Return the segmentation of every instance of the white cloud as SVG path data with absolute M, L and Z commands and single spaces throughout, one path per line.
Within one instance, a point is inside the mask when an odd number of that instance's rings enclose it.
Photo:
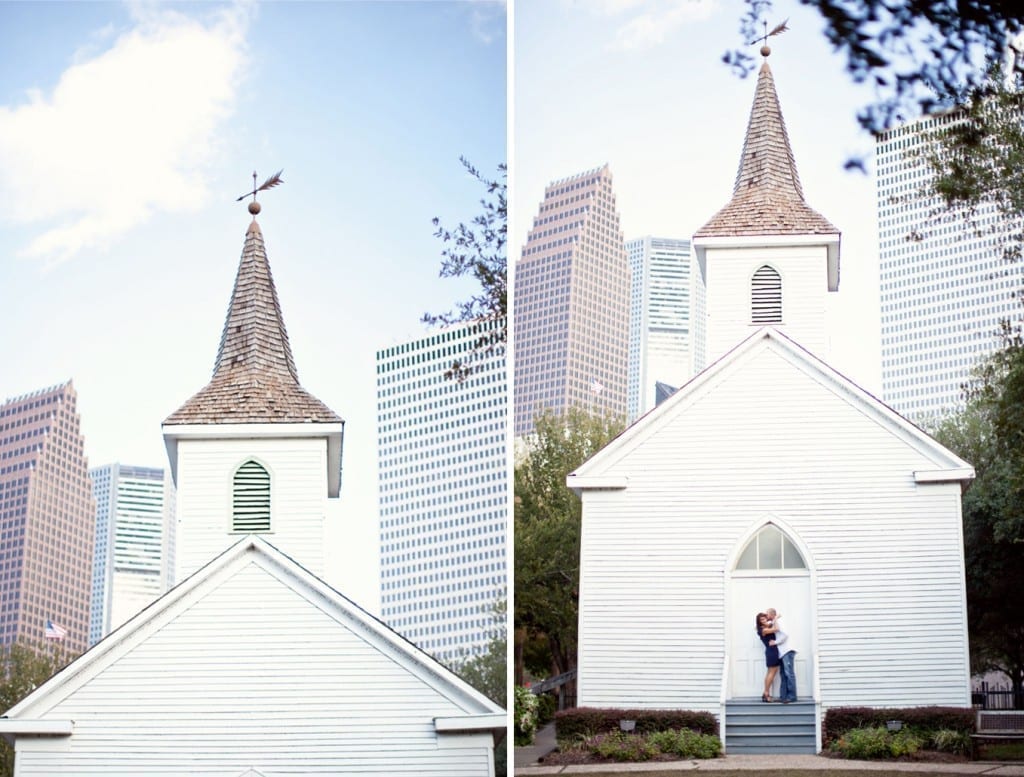
M 470 18 L 469 22 L 472 36 L 485 45 L 491 44 L 495 39 L 503 39 L 507 13 L 507 8 L 505 0 L 476 0 L 469 4 Z
M 29 91 L 23 104 L 0 107 L 0 212 L 6 218 L 40 228 L 40 233 L 20 252 L 52 262 L 66 260 L 86 248 L 101 247 L 148 219 L 154 211 L 197 209 L 208 196 L 203 175 L 217 148 L 217 137 L 234 106 L 245 58 L 244 45 L 249 9 L 241 5 L 222 9 L 204 19 L 192 18 L 151 5 L 132 5 L 133 26 L 101 51 L 82 52 L 62 75 L 51 94 Z
M 645 0 L 593 0 L 592 8 L 599 14 L 608 15 L 616 15 L 625 11 L 635 8 L 644 4 Z
M 619 50 L 630 50 L 650 48 L 661 44 L 677 28 L 688 22 L 709 18 L 718 8 L 718 0 L 624 0 L 603 0 L 603 5 L 606 12 L 621 13 L 627 11 L 640 10 L 618 29 L 615 38 L 609 47 Z

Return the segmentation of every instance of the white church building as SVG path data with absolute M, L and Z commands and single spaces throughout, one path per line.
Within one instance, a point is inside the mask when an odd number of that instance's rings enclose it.
M 585 707 L 707 710 L 718 717 L 727 752 L 817 752 L 821 746 L 821 718 L 831 707 L 971 706 L 960 493 L 974 475 L 972 467 L 824 362 L 826 301 L 839 282 L 839 231 L 805 202 L 767 60 L 761 68 L 733 197 L 692 239 L 697 265 L 698 351 L 710 365 L 654 410 L 646 414 L 566 479 L 583 501 L 579 607 L 578 704 Z M 796 649 L 797 704 L 762 704 L 766 652 L 755 632 L 755 614 L 775 606 Z
M 505 712 L 435 660 L 324 582 L 324 523 L 329 500 L 339 495 L 342 419 L 300 386 L 260 230 L 255 217 L 248 229 L 211 382 L 163 422 L 164 435 L 177 488 L 179 584 L 6 712 L 0 731 L 15 747 L 15 775 L 218 775 L 236 777 L 313 774 L 352 775 L 385 774 L 493 776 L 493 745 L 506 732 Z

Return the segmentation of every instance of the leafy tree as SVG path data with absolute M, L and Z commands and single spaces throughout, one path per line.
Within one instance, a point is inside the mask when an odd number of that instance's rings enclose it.
M 964 533 L 966 581 L 972 671 L 979 674 L 996 668 L 1009 676 L 1017 693 L 1024 691 L 1024 626 L 1019 617 L 1024 589 L 1024 500 L 1024 410 L 1019 403 L 1024 402 L 1024 349 L 1018 336 L 1008 335 L 1004 347 L 979 366 L 965 390 L 966 410 L 941 422 L 934 434 L 942 443 L 975 466 L 976 478 L 964 495 L 962 506 Z
M 37 687 L 47 680 L 70 659 L 62 650 L 50 643 L 39 646 L 18 642 L 5 649 L 2 655 L 3 665 L 3 674 L 0 680 L 0 714 L 7 711 Z M 5 741 L 0 740 L 0 777 L 11 777 L 14 773 L 14 749 Z
M 971 234 L 990 239 L 994 248 L 1010 260 L 1019 260 L 1024 239 L 1021 224 L 1024 217 L 1024 190 L 1018 184 L 1020 170 L 1024 161 L 1024 93 L 1019 88 L 1019 74 L 1011 83 L 995 68 L 986 82 L 972 92 L 949 117 L 950 121 L 941 124 L 924 136 L 922 161 L 931 174 L 920 193 L 939 203 L 930 216 L 936 227 L 954 220 L 962 222 Z
M 845 53 L 847 71 L 855 82 L 872 82 L 878 99 L 860 110 L 857 117 L 861 125 L 874 133 L 923 113 L 930 113 L 944 106 L 943 96 L 959 100 L 985 81 L 989 62 L 1000 60 L 1011 37 L 1024 30 L 1024 12 L 1015 0 L 807 0 L 800 2 L 817 10 L 824 22 L 824 34 L 835 50 Z M 765 35 L 761 22 L 771 14 L 772 0 L 745 0 L 747 8 L 739 26 L 746 45 Z M 727 52 L 723 59 L 742 74 L 752 70 L 754 59 L 746 48 Z
M 507 708 L 507 631 L 506 624 L 507 602 L 503 599 L 494 604 L 490 614 L 491 618 L 490 638 L 486 652 L 465 661 L 458 669 L 460 676 L 476 689 L 503 708 Z
M 507 234 L 507 169 L 505 163 L 498 165 L 498 176 L 492 180 L 487 178 L 465 158 L 460 158 L 461 163 L 470 174 L 486 187 L 487 197 L 481 200 L 482 212 L 475 216 L 470 224 L 461 223 L 454 229 L 444 228 L 436 216 L 433 220 L 435 235 L 445 244 L 440 278 L 470 275 L 480 283 L 480 291 L 458 305 L 457 311 L 438 314 L 425 313 L 421 321 L 430 325 L 477 321 L 494 324 L 482 328 L 467 360 L 454 360 L 445 376 L 462 382 L 472 373 L 474 364 L 479 358 L 504 353 L 507 334 L 507 266 L 505 250 Z
M 517 632 L 517 651 L 516 682 L 521 684 L 525 660 L 531 672 L 542 675 L 562 673 L 576 667 L 580 532 L 582 509 L 580 500 L 566 485 L 566 476 L 607 444 L 623 427 L 622 420 L 616 417 L 592 415 L 581 409 L 572 408 L 562 416 L 546 410 L 535 422 L 535 433 L 515 465 L 514 559 L 515 589 L 515 625 Z

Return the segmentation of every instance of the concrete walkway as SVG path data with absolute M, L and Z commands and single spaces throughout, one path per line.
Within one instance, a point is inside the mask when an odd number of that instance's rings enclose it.
M 953 764 L 944 764 L 880 761 L 861 761 L 830 758 L 816 755 L 734 755 L 713 759 L 664 762 L 573 765 L 537 765 L 540 759 L 557 748 L 553 723 L 539 730 L 531 747 L 514 747 L 514 776 L 527 777 L 531 775 L 557 775 L 614 773 L 675 772 L 746 770 L 753 772 L 771 770 L 798 770 L 895 771 L 931 775 L 984 775 L 988 777 L 1024 777 L 1024 764 L 979 761 Z
M 669 762 L 519 767 L 518 747 L 514 774 L 518 777 L 533 775 L 555 775 L 615 773 L 678 772 L 741 770 L 755 772 L 774 770 L 804 770 L 815 771 L 842 770 L 902 772 L 932 775 L 984 775 L 988 777 L 1024 777 L 1024 764 L 1010 764 L 990 762 L 972 762 L 957 764 L 941 764 L 876 761 L 862 761 L 835 759 L 813 755 L 735 755 L 712 759 Z
M 514 760 L 515 774 L 519 774 L 520 768 L 533 766 L 543 757 L 557 749 L 557 744 L 555 736 L 555 724 L 551 722 L 539 730 L 535 735 L 533 745 L 524 747 L 514 747 Z

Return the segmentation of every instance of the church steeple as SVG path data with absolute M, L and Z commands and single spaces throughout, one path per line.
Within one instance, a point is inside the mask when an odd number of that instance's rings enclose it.
M 213 377 L 209 383 L 164 421 L 164 425 L 190 424 L 261 423 L 339 423 L 342 419 L 300 385 L 260 228 L 254 217 L 249 226 L 217 354 Z
M 731 201 L 694 234 L 694 238 L 718 236 L 838 234 L 839 230 L 806 203 L 771 72 L 766 59 L 760 70 Z
M 771 71 L 766 59 L 760 69 L 731 200 L 694 234 L 691 246 L 696 260 L 695 274 L 698 287 L 692 307 L 694 368 L 700 369 L 749 336 L 753 327 L 770 326 L 778 328 L 806 348 L 823 357 L 829 349 L 826 295 L 838 290 L 840 230 L 806 203 Z M 766 44 L 761 51 L 766 58 L 771 51 Z
M 190 574 L 247 533 L 272 533 L 274 545 L 318 575 L 323 575 L 325 560 L 325 523 L 340 492 L 343 420 L 300 385 L 260 227 L 254 218 L 247 231 L 210 382 L 164 421 L 163 432 L 170 468 L 177 490 L 176 566 L 178 579 Z M 255 199 L 248 207 L 254 217 L 260 209 Z

